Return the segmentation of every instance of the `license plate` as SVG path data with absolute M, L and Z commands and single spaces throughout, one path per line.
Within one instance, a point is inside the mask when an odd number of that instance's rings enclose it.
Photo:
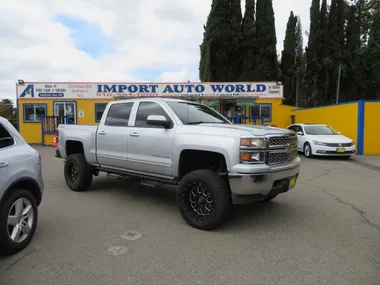
M 295 176 L 289 179 L 289 189 L 293 188 L 295 186 L 297 177 Z
M 339 148 L 338 147 L 337 152 L 341 153 L 345 152 L 345 149 L 343 148 Z

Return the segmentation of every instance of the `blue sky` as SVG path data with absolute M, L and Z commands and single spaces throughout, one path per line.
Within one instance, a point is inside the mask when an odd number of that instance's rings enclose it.
M 90 24 L 80 19 L 63 15 L 57 15 L 54 20 L 62 24 L 67 27 L 71 30 L 71 36 L 74 40 L 76 44 L 77 49 L 85 52 L 94 58 L 98 57 L 102 54 L 110 53 L 114 51 L 114 46 L 118 42 L 112 39 L 107 38 L 103 35 L 101 30 L 99 26 Z
M 74 1 L 62 0 L 51 1 L 41 0 L 26 1 L 22 0 L 13 0 L 2 6 L 0 36 L 0 61 L 2 65 L 0 72 L 0 98 L 15 98 L 15 80 L 20 79 L 27 81 L 46 81 L 50 82 L 63 81 L 113 81 L 125 82 L 148 81 L 181 82 L 189 80 L 193 82 L 199 81 L 198 69 L 199 61 L 199 46 L 202 42 L 203 28 L 210 10 L 212 0 L 167 0 L 163 1 L 151 0 L 134 1 L 130 0 L 78 0 Z M 309 11 L 312 0 L 273 0 L 276 18 L 278 54 L 281 53 L 287 20 L 291 9 L 297 15 L 301 16 L 304 31 L 309 28 Z M 305 44 L 308 37 L 304 36 Z

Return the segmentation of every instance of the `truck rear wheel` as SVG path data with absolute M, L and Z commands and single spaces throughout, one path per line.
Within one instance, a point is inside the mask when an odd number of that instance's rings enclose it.
M 224 222 L 228 214 L 231 207 L 230 190 L 224 179 L 214 172 L 210 170 L 196 170 L 187 174 L 181 179 L 178 192 L 177 193 L 177 202 L 181 216 L 192 227 L 204 230 L 210 230 L 215 228 Z
M 84 155 L 82 154 L 71 154 L 66 160 L 64 168 L 64 174 L 66 183 L 71 190 L 79 192 L 80 191 L 84 191 L 88 189 L 92 183 L 93 175 Z

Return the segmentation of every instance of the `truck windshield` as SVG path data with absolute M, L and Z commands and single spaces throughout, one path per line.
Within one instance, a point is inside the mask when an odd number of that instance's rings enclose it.
M 181 120 L 183 124 L 188 125 L 194 124 L 209 123 L 228 124 L 232 123 L 226 119 L 220 114 L 214 110 L 209 107 L 208 106 L 190 102 L 167 102 L 167 103 Z

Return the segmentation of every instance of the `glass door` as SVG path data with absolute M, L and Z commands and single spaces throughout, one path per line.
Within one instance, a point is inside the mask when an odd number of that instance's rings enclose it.
M 77 117 L 76 102 L 54 102 L 54 115 L 57 116 L 67 116 L 71 122 L 76 124 L 77 122 Z

